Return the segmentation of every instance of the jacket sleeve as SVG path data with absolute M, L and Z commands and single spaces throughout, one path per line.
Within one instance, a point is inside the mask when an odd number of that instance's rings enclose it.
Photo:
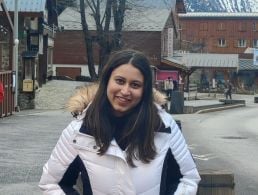
M 72 168 L 73 169 L 77 154 L 77 150 L 73 147 L 72 142 L 74 133 L 73 122 L 68 125 L 68 126 L 62 133 L 49 159 L 43 168 L 43 172 L 39 184 L 40 189 L 43 191 L 43 194 L 50 195 L 61 195 L 66 194 L 65 191 L 74 192 L 71 194 L 77 194 L 75 190 L 72 187 L 73 181 L 69 183 L 72 186 L 64 186 L 64 177 L 72 174 L 67 174 L 68 170 L 70 173 Z M 79 173 L 74 172 L 72 177 L 69 179 L 77 179 L 76 177 Z
M 182 176 L 175 192 L 174 195 L 184 194 L 185 195 L 194 195 L 197 193 L 198 185 L 200 178 L 199 174 L 197 170 L 196 165 L 188 148 L 184 138 L 182 134 L 175 121 L 173 119 L 170 124 L 171 132 L 170 147 L 174 157 L 180 169 L 180 171 Z

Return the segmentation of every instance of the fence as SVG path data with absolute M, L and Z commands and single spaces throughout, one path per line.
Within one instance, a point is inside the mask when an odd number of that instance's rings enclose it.
M 0 102 L 0 117 L 4 117 L 10 115 L 11 115 L 14 110 L 14 95 L 13 91 L 12 76 L 12 71 L 3 71 L 5 72 L 0 72 L 0 80 L 3 84 L 4 92 L 4 100 L 1 104 Z

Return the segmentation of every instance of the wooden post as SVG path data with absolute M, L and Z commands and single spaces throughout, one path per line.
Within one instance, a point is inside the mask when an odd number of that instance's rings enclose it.
M 258 103 L 258 96 L 255 96 L 254 99 L 254 103 Z

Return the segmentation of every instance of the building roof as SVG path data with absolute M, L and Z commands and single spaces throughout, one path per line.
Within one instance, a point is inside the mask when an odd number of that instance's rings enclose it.
M 45 10 L 46 2 L 48 0 L 19 0 L 18 3 L 18 11 L 23 12 L 43 12 Z M 15 9 L 15 0 L 4 0 L 8 11 L 14 11 Z M 0 11 L 2 11 L 1 8 Z
M 171 58 L 167 59 L 169 58 L 162 58 L 161 60 L 161 64 L 156 66 L 160 69 L 168 69 L 172 67 L 178 69 L 182 70 L 183 71 L 189 71 L 190 69 L 190 68 L 185 66 L 182 61 L 176 60 L 178 59 Z
M 177 60 L 182 62 L 186 67 L 191 68 L 238 68 L 238 64 L 239 62 L 238 58 L 238 54 L 213 54 L 193 53 L 185 53 L 183 54 L 177 54 L 177 56 L 176 56 L 165 58 L 167 60 L 174 61 L 172 60 Z
M 258 70 L 258 65 L 254 65 L 254 63 L 253 59 L 239 59 L 239 69 L 240 71 L 243 70 L 241 71 L 246 70 Z
M 244 18 L 251 19 L 258 18 L 258 13 L 256 12 L 234 12 L 236 13 L 230 12 L 190 12 L 183 14 L 179 14 L 179 17 L 182 18 L 225 18 L 229 19 L 238 18 Z
M 142 9 L 140 8 L 136 8 L 138 9 L 134 9 L 126 10 L 125 15 L 123 27 L 124 32 L 125 31 L 162 31 L 165 26 L 167 20 L 171 13 L 169 9 L 153 8 L 148 9 L 146 8 Z M 64 26 L 64 30 L 80 30 L 82 29 L 81 24 L 81 20 L 79 11 L 74 9 L 75 8 L 67 8 L 58 16 L 59 26 Z M 85 12 L 87 20 L 89 30 L 94 30 L 96 29 L 95 22 L 91 14 L 90 10 L 87 9 Z M 113 19 L 110 26 L 110 30 L 114 30 L 113 25 Z

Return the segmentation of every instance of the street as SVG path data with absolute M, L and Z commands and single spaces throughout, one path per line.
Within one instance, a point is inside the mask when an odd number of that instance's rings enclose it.
M 226 170 L 234 173 L 236 186 L 235 187 L 235 195 L 258 195 L 258 190 L 257 183 L 258 165 L 257 167 L 258 157 L 257 151 L 258 145 L 258 122 L 257 118 L 258 104 L 251 103 L 252 99 L 247 102 L 247 107 L 236 108 L 222 111 L 213 112 L 202 114 L 178 114 L 173 117 L 181 121 L 183 132 L 195 159 L 199 170 Z M 37 185 L 41 175 L 43 165 L 47 160 L 62 131 L 72 119 L 71 114 L 63 109 L 58 109 L 52 110 L 46 109 L 25 110 L 5 118 L 0 118 L 0 195 L 32 195 L 41 194 Z M 48 102 L 59 98 L 53 97 L 53 99 L 48 98 Z
M 212 112 L 204 114 L 178 115 L 175 116 L 176 119 L 180 119 L 182 124 L 183 132 L 192 151 L 198 166 L 199 170 L 222 170 L 233 172 L 235 179 L 235 195 L 258 195 L 258 177 L 257 179 L 258 170 L 257 161 L 258 163 L 258 155 L 257 151 L 258 145 L 258 122 L 257 118 L 258 114 L 258 104 L 253 104 L 242 108 L 238 108 L 216 112 Z
M 5 118 L 0 118 L 0 195 L 36 195 L 41 194 L 39 189 L 37 186 L 39 180 L 42 172 L 42 167 L 49 157 L 52 150 L 61 132 L 72 119 L 72 116 L 67 112 L 63 110 L 32 110 L 28 111 L 22 111 L 12 116 Z

